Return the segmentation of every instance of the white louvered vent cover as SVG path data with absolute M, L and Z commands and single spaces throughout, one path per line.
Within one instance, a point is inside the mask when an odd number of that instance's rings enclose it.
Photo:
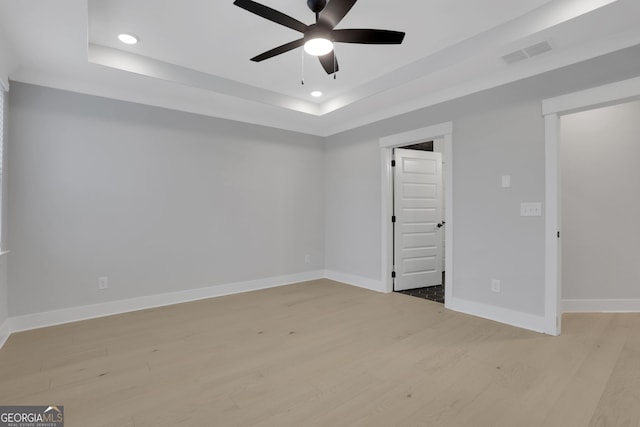
M 536 56 L 549 51 L 553 49 L 552 48 L 548 41 L 544 41 L 539 43 L 538 43 L 528 47 L 524 49 L 525 53 L 530 57 Z
M 547 41 L 543 41 L 519 50 L 507 54 L 501 57 L 507 64 L 511 64 L 545 53 L 552 50 L 551 44 Z
M 513 52 L 506 55 L 502 56 L 502 58 L 506 63 L 510 64 L 524 60 L 528 58 L 526 54 L 523 50 L 519 50 L 514 52 Z

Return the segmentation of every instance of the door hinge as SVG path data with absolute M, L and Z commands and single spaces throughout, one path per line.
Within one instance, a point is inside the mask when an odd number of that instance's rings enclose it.
M 397 161 L 393 160 L 391 162 L 391 167 L 395 167 L 396 166 L 396 162 Z
M 558 230 L 557 234 L 557 238 L 560 238 L 560 233 Z
M 395 223 L 396 221 L 396 217 L 394 214 L 391 219 L 392 223 Z
M 391 276 L 392 278 L 396 278 L 396 272 L 394 271 L 392 271 Z

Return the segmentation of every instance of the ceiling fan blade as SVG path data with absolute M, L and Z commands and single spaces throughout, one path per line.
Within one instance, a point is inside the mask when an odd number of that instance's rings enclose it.
M 327 54 L 322 56 L 318 56 L 320 62 L 327 74 L 332 74 L 339 70 L 337 59 L 335 55 L 335 51 L 331 51 L 331 52 Z
M 322 11 L 319 16 L 318 22 L 332 29 L 340 22 L 353 6 L 357 0 L 330 0 L 327 5 Z
M 296 48 L 304 45 L 304 38 L 303 38 L 277 47 L 261 54 L 251 59 L 251 61 L 258 62 L 268 59 L 281 54 L 287 52 Z
M 332 37 L 335 42 L 370 44 L 401 44 L 405 36 L 404 32 L 393 31 L 389 30 L 367 29 L 341 29 L 341 30 L 332 30 Z
M 292 29 L 303 33 L 308 29 L 307 25 L 281 12 L 251 0 L 235 0 L 234 5 L 238 6 L 250 12 L 269 20 Z

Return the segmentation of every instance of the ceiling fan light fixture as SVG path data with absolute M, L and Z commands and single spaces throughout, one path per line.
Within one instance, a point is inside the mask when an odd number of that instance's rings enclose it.
M 304 46 L 303 59 L 303 68 L 304 64 L 305 53 L 313 56 L 317 56 L 322 67 L 329 75 L 333 74 L 334 78 L 339 70 L 338 60 L 335 53 L 334 43 L 350 43 L 374 45 L 382 45 L 401 44 L 405 36 L 404 32 L 380 29 L 363 28 L 355 29 L 335 29 L 352 8 L 358 0 L 307 0 L 307 6 L 315 15 L 315 23 L 308 25 L 296 19 L 277 10 L 253 0 L 234 0 L 233 4 L 249 12 L 280 25 L 296 31 L 304 36 L 269 50 L 249 59 L 254 62 L 260 62 Z
M 321 56 L 325 55 L 329 53 L 333 50 L 333 42 L 326 38 L 320 37 L 312 38 L 305 42 L 304 46 L 304 50 L 309 54 L 315 56 Z
M 131 45 L 137 44 L 139 40 L 135 35 L 130 34 L 126 33 L 123 33 L 118 35 L 118 39 L 123 43 Z

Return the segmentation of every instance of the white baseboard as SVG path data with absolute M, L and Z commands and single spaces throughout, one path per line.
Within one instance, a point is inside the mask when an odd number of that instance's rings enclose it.
M 324 270 L 324 278 L 340 282 L 354 286 L 374 291 L 383 293 L 387 293 L 386 287 L 384 285 L 381 281 L 362 277 L 330 270 Z
M 323 278 L 323 271 L 313 271 L 289 275 L 221 285 L 176 292 L 140 297 L 129 299 L 89 305 L 13 317 L 9 319 L 11 325 L 10 332 L 16 332 L 101 317 L 163 306 L 234 294 L 276 287 Z
M 325 278 L 381 293 L 387 293 L 386 287 L 382 281 L 330 270 L 322 270 L 295 274 L 189 290 L 89 305 L 12 317 L 6 320 L 0 326 L 0 349 L 11 333 L 123 313 L 192 301 L 276 287 Z M 450 297 L 445 306 L 452 310 L 539 332 L 545 332 L 545 318 L 541 317 L 493 306 Z M 586 311 L 640 311 L 640 300 L 629 301 L 609 300 L 618 302 L 616 306 L 609 305 L 607 309 Z M 563 305 L 564 311 L 568 311 L 567 306 Z
M 530 330 L 537 332 L 555 335 L 555 331 L 547 331 L 546 322 L 544 316 L 537 316 L 529 314 L 485 304 L 468 301 L 453 297 L 446 301 L 445 307 L 449 309 L 463 313 Z M 374 291 L 384 293 L 388 292 L 383 282 L 381 281 L 343 273 L 330 270 L 325 270 L 324 277 L 328 279 Z
M 471 315 L 537 332 L 555 335 L 550 331 L 546 331 L 546 324 L 544 316 L 538 316 L 490 305 L 479 303 L 453 297 L 445 300 L 445 308 Z
M 6 342 L 10 335 L 12 331 L 10 324 L 11 323 L 11 319 L 7 318 L 1 325 L 0 323 L 0 350 Z
M 603 299 L 599 300 L 593 299 L 565 299 L 561 301 L 562 313 L 579 312 L 629 312 L 636 313 L 640 312 L 640 299 Z

